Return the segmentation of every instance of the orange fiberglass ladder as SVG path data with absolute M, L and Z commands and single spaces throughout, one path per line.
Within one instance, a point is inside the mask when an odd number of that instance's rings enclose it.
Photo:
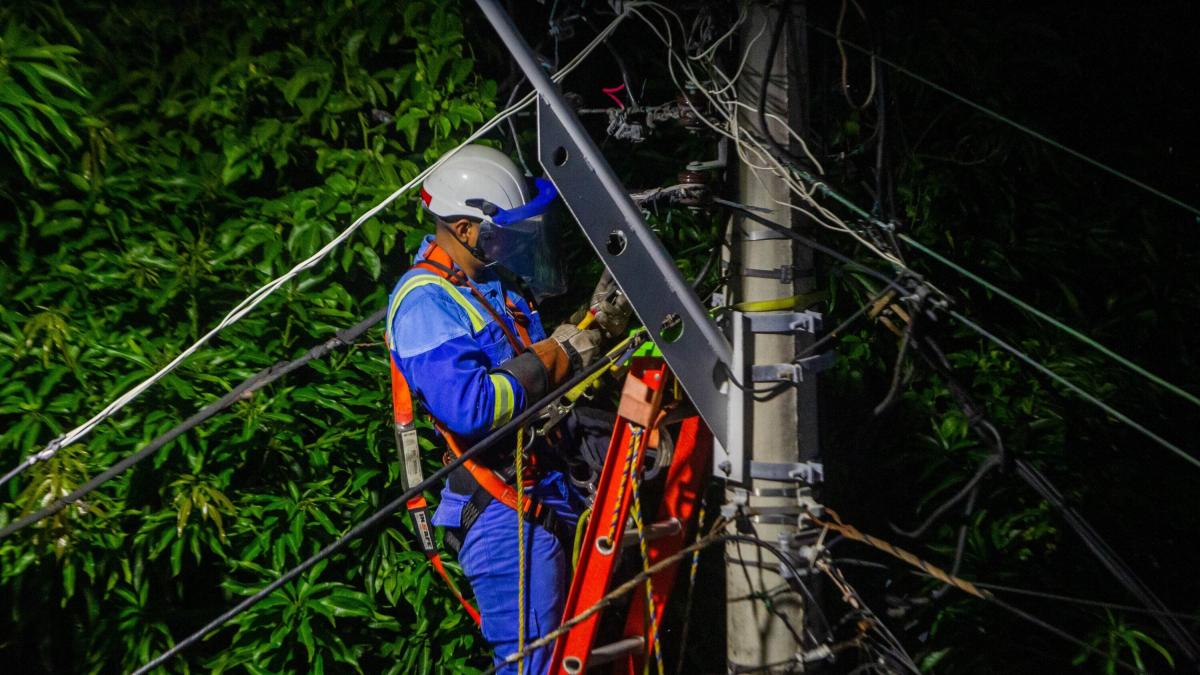
M 669 461 L 661 498 L 649 519 L 647 505 L 641 505 L 645 526 L 640 528 L 649 566 L 680 551 L 695 517 L 711 464 L 712 436 L 696 414 L 675 421 L 665 412 L 689 405 L 675 396 L 678 389 L 661 357 L 634 357 L 623 389 L 616 422 L 598 484 L 563 615 L 564 623 L 588 609 L 612 589 L 614 573 L 625 550 L 638 554 L 638 528 L 627 521 L 633 510 L 647 448 L 658 447 L 658 463 Z M 613 673 L 641 673 L 644 658 L 652 651 L 664 609 L 668 602 L 678 565 L 671 565 L 651 576 L 653 617 L 647 609 L 645 592 L 634 593 L 619 640 L 595 647 L 604 612 L 596 612 L 557 640 L 549 673 L 573 675 L 604 663 L 611 663 Z

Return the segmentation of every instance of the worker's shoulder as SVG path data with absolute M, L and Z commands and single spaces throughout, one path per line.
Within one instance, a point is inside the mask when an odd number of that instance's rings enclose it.
M 389 325 L 398 340 L 421 342 L 420 335 L 437 335 L 442 341 L 451 335 L 470 334 L 482 329 L 484 322 L 478 309 L 448 281 L 437 275 L 419 270 L 409 270 L 396 284 L 389 300 Z
M 401 277 L 393 288 L 389 300 L 392 311 L 403 311 L 430 304 L 443 305 L 449 310 L 461 304 L 457 301 L 462 296 L 449 281 L 440 276 L 419 268 L 409 270 Z

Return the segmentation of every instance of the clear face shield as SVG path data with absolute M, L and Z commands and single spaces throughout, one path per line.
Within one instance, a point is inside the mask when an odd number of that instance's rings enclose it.
M 476 246 L 486 257 L 487 263 L 500 265 L 523 279 L 537 301 L 566 292 L 565 276 L 557 252 L 560 224 L 552 214 L 552 205 L 557 196 L 557 190 L 549 180 L 538 177 L 535 181 L 536 195 L 529 203 L 509 209 L 502 209 L 484 200 L 468 199 L 467 205 L 481 209 L 488 218 L 480 223 L 479 237 Z

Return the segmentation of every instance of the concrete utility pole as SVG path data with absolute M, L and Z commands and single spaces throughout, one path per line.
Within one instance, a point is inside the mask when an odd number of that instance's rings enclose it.
M 727 501 L 744 504 L 750 513 L 760 512 L 750 517 L 759 537 L 775 545 L 793 540 L 797 530 L 797 491 L 802 485 L 788 479 L 788 472 L 803 462 L 818 460 L 817 391 L 815 374 L 805 371 L 802 382 L 769 401 L 752 403 L 753 423 L 746 446 L 751 468 L 742 487 L 727 490 Z M 795 636 L 805 634 L 803 599 L 792 592 L 772 596 L 775 614 L 753 595 L 786 587 L 773 557 L 751 545 L 731 543 L 727 547 L 727 656 L 730 666 L 760 667 L 792 660 L 792 668 L 784 666 L 770 672 L 788 672 L 799 669 L 794 658 L 803 649 Z M 767 108 L 803 133 L 807 103 L 807 56 L 803 45 L 804 3 L 793 3 L 782 10 L 756 4 L 741 31 L 742 46 L 750 52 L 738 89 L 739 99 L 757 108 L 762 74 L 773 28 L 791 11 L 794 30 L 785 30 L 768 75 Z M 771 300 L 814 291 L 813 252 L 755 222 L 739 217 L 734 220 L 731 291 L 737 301 Z M 742 204 L 771 210 L 763 216 L 801 230 L 808 227 L 799 214 L 779 203 L 792 201 L 784 181 L 741 163 L 737 180 Z M 752 334 L 754 364 L 788 364 L 813 338 L 811 333 L 785 334 Z M 758 114 L 739 108 L 741 126 L 759 130 Z M 790 145 L 786 131 L 777 121 L 767 121 L 780 145 Z M 799 61 L 799 69 L 789 67 Z

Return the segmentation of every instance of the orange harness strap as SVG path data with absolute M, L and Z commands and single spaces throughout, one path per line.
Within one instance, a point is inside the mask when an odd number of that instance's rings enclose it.
M 403 487 L 407 490 L 422 481 L 422 475 L 419 450 L 413 412 L 411 393 L 404 377 L 391 357 L 389 348 L 394 423 L 397 443 L 402 465 L 401 472 Z M 434 569 L 446 583 L 463 608 L 478 626 L 482 626 L 480 612 L 464 595 L 446 569 L 434 540 L 425 495 L 419 494 L 406 502 L 406 508 L 418 537 L 423 552 Z
M 515 353 L 519 354 L 529 348 L 532 343 L 526 327 L 530 320 L 505 293 L 506 307 L 511 312 L 520 340 L 514 335 L 500 315 L 461 270 L 454 269 L 452 260 L 447 252 L 435 243 L 431 243 L 424 260 L 413 265 L 438 275 L 459 286 L 466 286 L 489 313 L 505 334 Z M 463 465 L 479 485 L 495 499 L 516 511 L 516 487 L 492 470 L 473 460 L 467 460 Z M 434 419 L 435 426 L 444 437 L 450 450 L 456 458 L 463 454 L 462 444 L 457 436 Z M 398 394 L 393 387 L 393 401 L 399 397 L 408 401 L 409 414 L 411 418 L 411 394 L 393 360 L 392 367 L 404 389 Z M 540 504 L 535 505 L 533 499 L 525 499 L 522 504 L 524 513 L 536 515 L 540 512 Z

